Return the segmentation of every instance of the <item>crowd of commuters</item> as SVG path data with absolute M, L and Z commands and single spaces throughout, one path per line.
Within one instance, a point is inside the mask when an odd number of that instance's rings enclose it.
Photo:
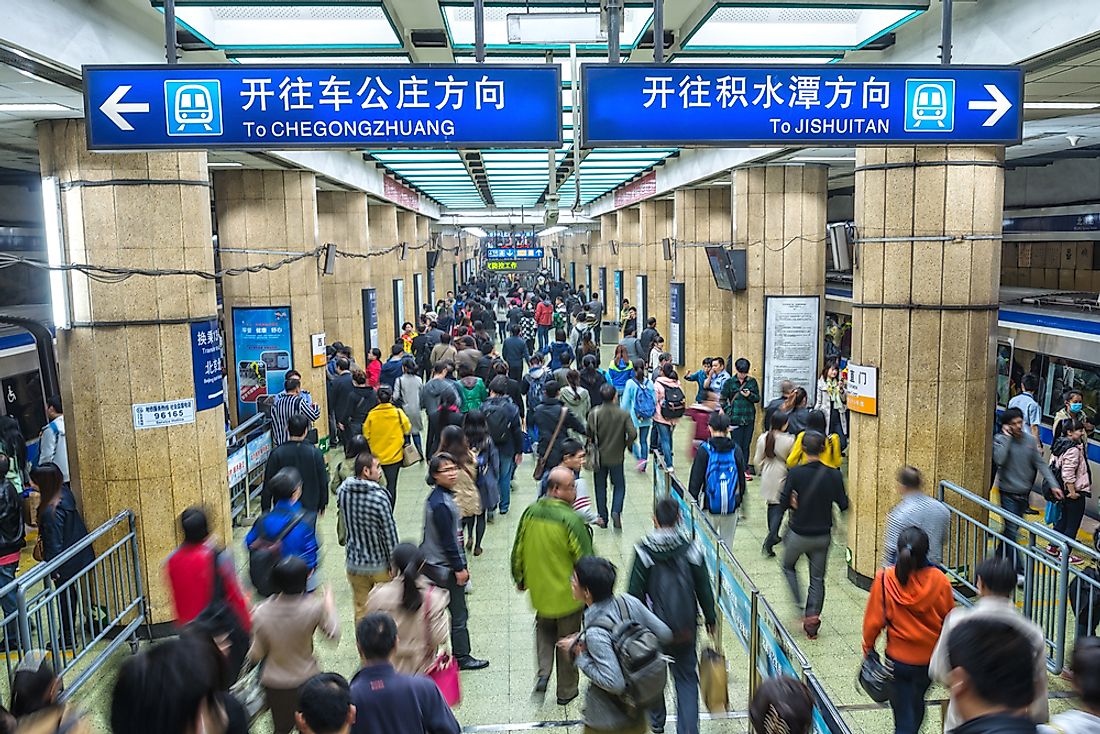
M 707 357 L 696 371 L 679 375 L 652 316 L 639 334 L 637 310 L 622 302 L 622 336 L 601 368 L 599 327 L 607 309 L 599 294 L 542 276 L 537 283 L 477 281 L 404 324 L 386 359 L 374 348 L 359 368 L 345 344 L 333 344 L 327 377 L 331 432 L 341 458 L 326 463 L 311 428 L 321 412 L 293 370 L 271 405 L 273 447 L 263 479 L 261 515 L 245 537 L 250 592 L 198 507 L 179 517 L 183 542 L 164 563 L 180 637 L 150 647 L 124 663 L 115 684 L 110 720 L 116 734 L 153 731 L 184 734 L 248 731 L 247 713 L 229 686 L 254 664 L 275 733 L 456 732 L 457 671 L 483 670 L 490 662 L 474 656 L 469 626 L 472 559 L 482 556 L 493 519 L 511 510 L 515 479 L 527 453 L 537 488 L 517 519 L 510 558 L 511 579 L 535 610 L 535 694 L 545 695 L 553 676 L 557 703 L 566 705 L 584 692 L 585 732 L 662 733 L 668 720 L 664 690 L 671 687 L 678 734 L 699 732 L 699 628 L 716 635 L 719 608 L 701 547 L 682 534 L 681 502 L 668 496 L 655 503 L 652 529 L 634 547 L 624 593 L 616 593 L 618 570 L 595 552 L 593 528 L 622 531 L 628 449 L 637 471 L 648 472 L 650 450 L 675 474 L 679 424 L 692 425 L 686 498 L 699 504 L 728 550 L 744 515 L 750 482 L 756 482 L 767 515 L 766 557 L 782 544 L 780 566 L 808 639 L 819 636 L 836 509 L 849 507 L 841 466 L 850 431 L 841 367 L 826 363 L 810 400 L 805 387 L 782 381 L 775 396 L 763 395 L 747 358 Z M 1084 708 L 1048 720 L 1044 633 L 1014 608 L 1021 558 L 1006 544 L 976 568 L 977 602 L 957 609 L 942 564 L 949 517 L 946 507 L 926 494 L 919 470 L 906 466 L 897 473 L 898 501 L 886 519 L 882 568 L 872 582 L 863 621 L 862 653 L 870 657 L 884 632 L 895 734 L 920 732 L 932 680 L 947 685 L 946 732 L 1093 732 L 1100 724 L 1100 644 L 1090 637 L 1076 641 L 1072 676 Z M 1060 533 L 1076 535 L 1091 488 L 1080 395 L 1067 394 L 1048 461 L 1036 439 L 1035 381 L 1024 378 L 1024 390 L 1002 416 L 993 454 L 1002 506 L 1023 515 L 1036 476 L 1058 513 L 1052 520 Z M 27 485 L 41 496 L 37 519 L 48 561 L 88 535 L 70 490 L 61 401 L 51 398 L 40 460 L 29 474 L 11 425 L 0 424 L 0 579 L 14 576 L 25 529 L 10 518 Z M 48 720 L 46 731 L 82 731 L 83 721 L 57 699 L 54 666 L 29 655 L 13 680 L 11 723 Z M 761 682 L 748 714 L 754 730 L 766 734 L 806 734 L 813 727 L 813 695 L 800 681 L 779 676 Z M 333 497 L 354 619 L 339 618 L 334 580 L 320 578 L 318 528 Z M 419 538 L 402 538 L 394 517 L 399 477 L 419 462 L 427 483 Z M 361 665 L 351 678 L 322 670 L 314 651 L 317 634 L 335 644 L 350 620 Z M 64 596 L 62 641 L 72 639 L 79 616 L 95 624 L 95 606 L 74 594 Z M 91 562 L 91 549 L 60 567 L 53 580 L 61 585 Z M 805 594 L 796 568 L 804 555 L 810 574 Z

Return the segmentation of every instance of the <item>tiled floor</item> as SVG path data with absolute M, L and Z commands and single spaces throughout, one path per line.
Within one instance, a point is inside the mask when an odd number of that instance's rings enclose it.
M 512 512 L 487 527 L 483 556 L 471 559 L 470 624 L 474 655 L 490 659 L 489 669 L 463 674 L 464 700 L 455 711 L 461 724 L 473 731 L 510 731 L 509 725 L 539 722 L 564 722 L 549 731 L 578 733 L 582 728 L 568 723 L 579 720 L 582 697 L 565 707 L 557 705 L 552 692 L 543 700 L 531 695 L 535 677 L 533 615 L 526 596 L 516 592 L 510 578 L 509 557 L 518 517 L 535 496 L 529 456 L 517 471 Z M 846 580 L 844 517 L 835 531 L 826 584 L 827 593 L 819 639 L 811 642 L 799 633 L 794 637 L 836 705 L 846 708 L 844 715 L 854 732 L 887 732 L 891 727 L 889 710 L 868 707 L 869 701 L 854 681 L 860 658 L 861 621 L 867 594 Z M 753 484 L 749 484 L 748 519 L 740 525 L 732 551 L 785 625 L 801 630 L 777 559 L 764 558 L 759 551 L 765 533 L 764 508 Z M 323 668 L 351 676 L 358 666 L 352 626 L 351 594 L 343 572 L 343 553 L 335 538 L 335 516 L 331 512 L 321 521 L 323 579 L 334 587 L 344 625 L 339 643 L 317 642 L 317 654 Z M 623 532 L 595 529 L 595 552 L 612 560 L 620 570 L 620 589 L 626 582 L 634 544 L 651 528 L 652 478 L 629 469 Z M 402 540 L 421 541 L 422 503 L 427 493 L 423 465 L 402 471 L 396 513 Z M 727 628 L 724 647 L 730 665 L 730 708 L 744 711 L 747 707 L 748 657 Z M 105 724 L 114 664 L 110 666 L 78 696 L 91 713 L 98 731 L 107 732 Z M 748 723 L 743 719 L 703 721 L 703 732 L 745 732 Z M 939 707 L 930 705 L 925 731 L 939 731 Z M 686 451 L 677 454 L 676 464 L 685 477 L 689 466 Z M 271 725 L 262 719 L 253 730 L 268 733 Z M 942 698 L 945 690 L 934 685 L 929 698 Z M 239 549 L 245 529 L 238 529 L 236 542 Z M 1066 704 L 1060 701 L 1051 703 L 1054 710 L 1061 710 Z M 1054 681 L 1053 689 L 1065 689 L 1064 682 Z

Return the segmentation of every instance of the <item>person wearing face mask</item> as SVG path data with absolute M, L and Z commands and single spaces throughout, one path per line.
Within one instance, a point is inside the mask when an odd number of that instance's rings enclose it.
M 1088 417 L 1090 412 L 1086 408 L 1082 391 L 1072 387 L 1063 394 L 1064 406 L 1055 416 L 1053 426 L 1053 436 L 1052 445 L 1066 433 L 1067 419 L 1076 418 L 1083 421 L 1086 439 L 1091 436 L 1095 427 L 1093 423 Z
M 1087 435 L 1084 421 L 1079 417 L 1072 417 L 1062 422 L 1063 435 L 1053 442 L 1051 469 L 1061 486 L 1052 487 L 1051 492 L 1060 505 L 1060 512 L 1053 529 L 1070 539 L 1075 539 L 1081 524 L 1087 499 L 1091 494 L 1091 477 L 1087 452 Z M 1060 554 L 1057 546 L 1049 546 L 1047 552 L 1054 555 Z M 1081 562 L 1080 558 L 1071 555 L 1071 562 Z

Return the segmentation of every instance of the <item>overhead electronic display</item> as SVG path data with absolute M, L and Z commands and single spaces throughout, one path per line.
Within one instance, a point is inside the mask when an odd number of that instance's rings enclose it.
M 1022 136 L 1023 71 L 1020 67 L 819 65 L 796 66 L 585 64 L 582 68 L 582 146 L 727 146 L 740 144 L 781 145 L 935 144 L 939 143 L 1018 144 Z
M 561 74 L 559 65 L 304 65 L 181 64 L 175 65 L 84 66 L 83 72 L 88 144 L 90 150 L 221 148 L 240 149 L 402 147 L 526 147 L 557 148 L 562 144 L 561 113 Z

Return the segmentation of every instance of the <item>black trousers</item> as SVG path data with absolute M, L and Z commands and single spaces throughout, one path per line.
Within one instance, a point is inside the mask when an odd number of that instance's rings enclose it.
M 779 532 L 783 516 L 785 511 L 782 505 L 778 504 L 768 504 L 767 509 L 768 535 L 764 542 L 764 547 L 770 550 L 781 541 Z
M 446 588 L 450 596 L 448 607 L 450 618 L 451 639 L 452 653 L 458 659 L 469 656 L 471 652 L 471 644 L 467 625 L 469 616 L 464 587 L 458 585 L 453 571 L 449 575 Z
M 391 504 L 391 508 L 396 505 L 397 488 L 399 473 L 403 463 L 399 460 L 398 462 L 391 464 L 385 464 L 381 467 L 386 480 L 387 490 L 390 496 Z

